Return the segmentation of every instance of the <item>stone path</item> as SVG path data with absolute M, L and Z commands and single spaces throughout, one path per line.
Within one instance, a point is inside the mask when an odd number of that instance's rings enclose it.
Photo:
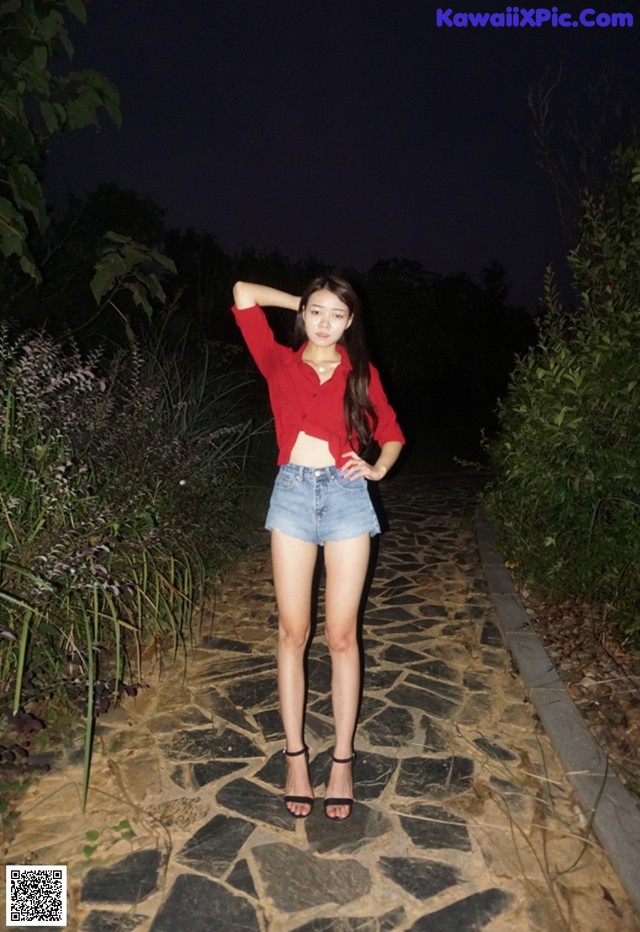
M 99 723 L 87 813 L 80 811 L 81 749 L 74 748 L 65 764 L 33 785 L 23 802 L 19 831 L 6 854 L 8 863 L 68 864 L 70 893 L 69 928 L 92 932 L 217 932 L 221 930 L 298 930 L 302 932 L 420 932 L 563 930 L 629 932 L 640 925 L 612 869 L 590 833 L 570 787 L 512 668 L 495 622 L 475 543 L 472 477 L 392 480 L 383 488 L 391 531 L 382 537 L 363 627 L 365 683 L 357 736 L 356 803 L 351 819 L 341 824 L 324 819 L 320 802 L 306 821 L 289 818 L 281 801 L 284 769 L 273 657 L 277 630 L 266 533 L 263 548 L 235 570 L 204 619 L 200 643 L 189 652 L 186 673 L 180 662 L 162 671 L 161 679 Z M 330 669 L 320 621 L 310 654 L 307 734 L 313 779 L 321 797 L 331 751 Z

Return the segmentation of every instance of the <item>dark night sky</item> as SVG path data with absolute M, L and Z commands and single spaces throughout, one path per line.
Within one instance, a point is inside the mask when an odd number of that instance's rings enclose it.
M 549 180 L 539 169 L 526 98 L 528 86 L 562 61 L 566 90 L 577 95 L 606 67 L 617 69 L 626 88 L 639 88 L 640 13 L 632 29 L 439 29 L 434 22 L 437 5 L 419 0 L 192 0 L 90 0 L 88 25 L 74 33 L 77 67 L 93 67 L 111 77 L 122 94 L 123 130 L 85 131 L 57 145 L 48 168 L 49 192 L 59 202 L 68 188 L 80 194 L 104 179 L 133 189 L 166 207 L 168 224 L 210 231 L 231 252 L 244 244 L 280 249 L 295 259 L 311 253 L 331 264 L 367 268 L 375 259 L 396 256 L 418 260 L 432 272 L 465 271 L 474 276 L 493 258 L 505 264 L 515 300 L 534 309 L 546 260 L 564 253 Z M 454 10 L 505 10 L 507 6 L 483 1 L 458 5 Z M 630 11 L 636 3 L 602 1 L 598 9 Z M 584 6 L 571 2 L 559 8 L 575 12 Z

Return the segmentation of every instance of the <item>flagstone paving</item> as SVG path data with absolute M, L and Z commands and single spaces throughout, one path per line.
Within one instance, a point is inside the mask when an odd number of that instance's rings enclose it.
M 284 769 L 274 659 L 277 626 L 266 533 L 263 546 L 232 573 L 205 614 L 197 645 L 188 651 L 186 669 L 181 659 L 152 678 L 152 685 L 99 722 L 87 811 L 80 814 L 81 748 L 71 749 L 66 761 L 32 787 L 23 802 L 18 832 L 7 853 L 8 863 L 68 864 L 70 893 L 69 928 L 90 932 L 216 932 L 220 930 L 297 930 L 301 932 L 393 932 L 397 930 L 452 932 L 484 928 L 491 932 L 637 930 L 640 924 L 602 850 L 591 836 L 568 783 L 515 674 L 497 628 L 476 547 L 473 517 L 476 480 L 460 476 L 389 481 L 382 489 L 391 530 L 381 538 L 362 627 L 365 673 L 357 737 L 356 802 L 351 819 L 340 824 L 325 819 L 319 801 L 308 820 L 292 820 L 281 803 Z M 310 657 L 307 732 L 313 780 L 320 796 L 328 773 L 332 742 L 329 662 L 322 634 L 322 598 Z

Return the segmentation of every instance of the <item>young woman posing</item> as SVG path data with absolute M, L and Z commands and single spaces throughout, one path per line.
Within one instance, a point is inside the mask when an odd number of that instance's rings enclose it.
M 279 623 L 277 656 L 279 697 L 286 742 L 287 767 L 285 805 L 294 818 L 308 817 L 314 802 L 304 738 L 304 656 L 310 632 L 312 585 L 318 545 L 323 545 L 326 576 L 325 601 L 325 630 L 332 663 L 332 703 L 335 725 L 333 761 L 324 799 L 324 814 L 331 819 L 347 819 L 353 806 L 353 744 L 360 689 L 360 659 L 357 638 L 357 615 L 368 566 L 371 536 L 381 532 L 364 480 L 380 481 L 398 458 L 404 438 L 382 388 L 377 370 L 367 362 L 359 301 L 350 283 L 334 275 L 314 278 L 301 298 L 263 285 L 239 282 L 234 286 L 234 314 L 252 356 L 268 384 L 279 450 L 278 471 L 265 526 L 271 531 L 272 562 Z M 297 312 L 295 327 L 297 351 L 276 342 L 261 306 L 281 307 Z M 363 458 L 373 439 L 381 451 L 372 465 Z

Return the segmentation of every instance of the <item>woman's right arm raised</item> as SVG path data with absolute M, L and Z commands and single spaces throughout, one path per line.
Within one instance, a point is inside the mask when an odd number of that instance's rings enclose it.
M 298 312 L 300 301 L 300 297 L 261 284 L 238 281 L 233 288 L 233 295 L 236 307 L 240 309 L 245 309 L 256 305 L 283 308 Z

